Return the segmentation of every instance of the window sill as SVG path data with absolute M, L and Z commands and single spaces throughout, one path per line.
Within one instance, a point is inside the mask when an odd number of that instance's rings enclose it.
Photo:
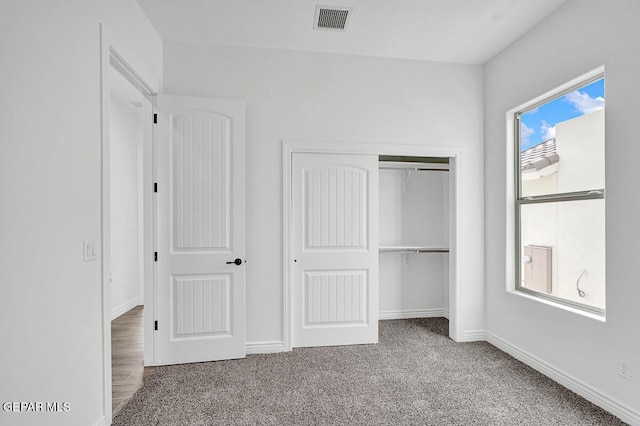
M 507 290 L 507 294 L 511 294 L 520 297 L 540 303 L 575 314 L 580 315 L 587 318 L 595 320 L 602 323 L 606 323 L 606 314 L 602 314 L 602 315 L 580 309 L 550 300 L 523 292 L 518 290 L 512 289 Z

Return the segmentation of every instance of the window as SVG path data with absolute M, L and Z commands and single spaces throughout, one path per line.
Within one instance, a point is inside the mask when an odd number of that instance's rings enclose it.
M 605 313 L 605 246 L 604 75 L 600 74 L 528 105 L 515 113 L 515 208 L 516 290 L 538 297 L 601 315 Z

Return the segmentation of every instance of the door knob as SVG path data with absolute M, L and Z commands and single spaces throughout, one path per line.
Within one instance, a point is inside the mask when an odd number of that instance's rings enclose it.
M 233 261 L 226 262 L 226 264 L 231 264 L 240 265 L 242 264 L 242 260 L 239 258 L 237 258 Z

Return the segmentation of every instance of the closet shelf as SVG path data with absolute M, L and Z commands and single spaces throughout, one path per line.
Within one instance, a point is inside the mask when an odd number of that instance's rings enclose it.
M 449 249 L 442 247 L 428 247 L 406 246 L 379 246 L 379 253 L 449 253 Z
M 441 171 L 445 172 L 449 171 L 449 163 L 438 163 L 432 162 L 428 163 L 418 162 L 409 162 L 387 161 L 379 161 L 379 169 L 390 170 L 398 170 L 421 171 Z

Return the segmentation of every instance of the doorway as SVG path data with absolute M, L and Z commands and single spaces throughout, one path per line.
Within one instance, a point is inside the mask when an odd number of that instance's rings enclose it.
M 153 114 L 155 93 L 113 47 L 109 43 L 102 28 L 103 43 L 101 52 L 102 152 L 101 172 L 102 222 L 101 246 L 103 342 L 103 411 L 106 422 L 110 424 L 114 411 L 127 396 L 113 392 L 116 385 L 132 395 L 145 376 L 143 367 L 154 363 L 154 346 L 153 325 L 154 315 L 153 266 L 154 258 L 153 141 Z M 130 369 L 135 363 L 136 372 Z M 112 323 L 114 328 L 112 345 Z
M 142 386 L 144 378 L 151 372 L 144 367 L 144 251 L 144 138 L 145 118 L 151 109 L 151 102 L 112 65 L 109 68 L 109 187 L 110 209 L 109 221 L 110 239 L 110 291 L 112 390 L 112 414 L 117 413 L 135 392 Z
M 142 262 L 144 245 L 141 229 L 143 229 L 142 182 L 143 127 L 143 108 L 149 101 L 138 91 L 114 68 L 110 67 L 110 106 L 109 116 L 110 150 L 109 161 L 111 268 L 110 272 L 111 294 L 111 319 L 113 320 L 135 307 L 144 305 L 144 266 Z

